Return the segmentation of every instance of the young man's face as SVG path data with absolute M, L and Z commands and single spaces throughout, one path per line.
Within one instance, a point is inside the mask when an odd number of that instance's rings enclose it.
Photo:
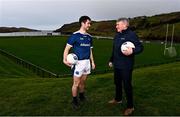
M 86 30 L 88 30 L 89 29 L 91 25 L 91 21 L 90 20 L 86 20 L 86 22 L 82 22 L 82 27 Z
M 127 23 L 126 23 L 122 21 L 118 21 L 120 22 L 116 22 L 116 26 L 117 32 L 122 32 L 122 31 L 127 29 Z

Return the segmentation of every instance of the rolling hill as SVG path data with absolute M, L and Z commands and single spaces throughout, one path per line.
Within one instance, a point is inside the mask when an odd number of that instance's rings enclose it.
M 31 29 L 23 27 L 18 28 L 14 27 L 0 27 L 0 33 L 4 33 L 17 32 L 30 32 L 37 31 L 39 30 Z
M 166 24 L 170 24 L 175 24 L 175 33 L 174 37 L 175 41 L 180 42 L 180 12 L 172 12 L 174 13 L 158 14 L 160 15 L 150 16 L 142 16 L 131 18 L 130 19 L 130 28 L 133 30 L 135 30 L 140 38 L 146 40 L 164 40 L 165 38 L 166 28 Z M 92 22 L 92 26 L 89 31 L 89 32 L 91 35 L 104 36 L 114 36 L 115 32 L 115 24 L 116 20 L 111 20 L 107 21 L 94 21 Z M 71 34 L 79 28 L 79 23 L 77 22 L 72 22 L 74 23 L 66 24 L 65 24 L 60 28 L 54 31 L 56 32 L 60 32 L 63 34 Z M 172 26 L 170 25 L 169 32 L 170 34 L 172 30 Z M 171 36 L 169 33 L 169 39 Z

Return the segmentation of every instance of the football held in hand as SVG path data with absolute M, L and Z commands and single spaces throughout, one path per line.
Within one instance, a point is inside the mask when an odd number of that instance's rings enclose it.
M 121 51 L 122 53 L 128 49 L 129 48 L 135 48 L 135 46 L 132 42 L 128 41 L 124 42 L 121 46 Z
M 71 53 L 67 55 L 67 62 L 74 65 L 75 64 L 78 62 L 78 58 L 76 54 L 72 53 Z

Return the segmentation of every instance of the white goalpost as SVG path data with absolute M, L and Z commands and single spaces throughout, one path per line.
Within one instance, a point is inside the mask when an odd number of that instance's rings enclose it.
M 172 28 L 172 32 L 170 46 L 168 47 L 167 48 L 168 40 L 169 26 L 169 24 L 167 24 L 166 32 L 165 43 L 164 51 L 164 55 L 166 55 L 170 57 L 174 57 L 178 55 L 177 54 L 175 47 L 173 47 L 174 35 L 174 31 L 175 27 L 173 23 Z

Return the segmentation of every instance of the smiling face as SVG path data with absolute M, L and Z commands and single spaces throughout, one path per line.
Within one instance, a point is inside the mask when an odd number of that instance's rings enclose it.
M 122 32 L 122 31 L 127 29 L 128 25 L 129 24 L 125 21 L 118 21 L 117 20 L 116 25 L 117 32 Z
M 91 25 L 91 22 L 88 18 L 86 21 L 81 23 L 81 27 L 85 30 L 89 30 L 89 29 Z

